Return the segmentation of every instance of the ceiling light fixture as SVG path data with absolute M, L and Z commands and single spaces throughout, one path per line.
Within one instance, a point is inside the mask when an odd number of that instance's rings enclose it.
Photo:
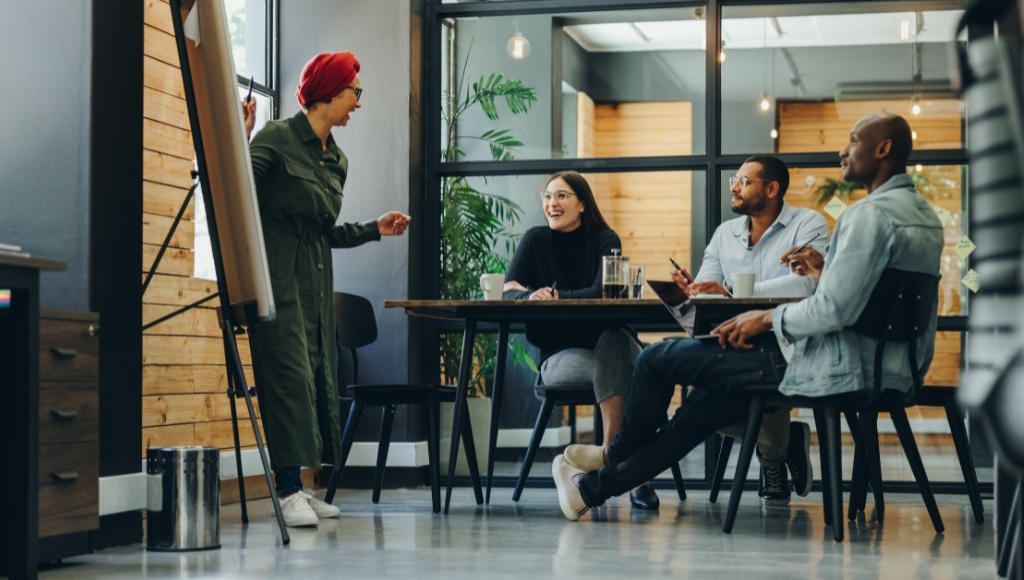
M 704 11 L 703 7 L 696 7 L 693 11 L 694 18 L 700 26 L 701 30 L 701 51 L 706 51 L 707 47 L 706 22 L 703 19 Z
M 771 105 L 770 104 L 769 96 L 767 92 L 763 92 L 761 95 L 760 108 L 764 111 L 768 111 Z
M 912 140 L 916 140 L 917 139 L 917 135 L 916 131 L 912 131 Z
M 517 28 L 515 35 L 509 40 L 506 47 L 508 55 L 515 60 L 522 60 L 528 57 L 530 53 L 530 43 Z
M 915 116 L 921 114 L 921 108 L 918 102 L 919 99 L 917 95 L 912 96 L 912 112 Z
M 777 139 L 778 137 L 778 133 L 777 129 L 773 128 L 770 134 L 772 139 Z
M 923 166 L 921 164 L 917 164 L 915 167 L 915 169 L 917 172 L 921 172 L 923 170 Z

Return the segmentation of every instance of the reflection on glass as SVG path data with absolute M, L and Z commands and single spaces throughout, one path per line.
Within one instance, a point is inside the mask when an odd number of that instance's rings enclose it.
M 728 59 L 722 65 L 722 145 L 724 154 L 761 151 L 802 152 L 838 151 L 837 143 L 844 143 L 853 122 L 867 114 L 884 111 L 905 116 L 915 133 L 915 149 L 957 149 L 966 144 L 960 127 L 966 115 L 949 78 L 948 44 L 954 40 L 955 26 L 967 3 L 958 0 L 927 6 L 933 10 L 907 11 L 913 4 L 876 2 L 745 7 L 726 7 L 723 11 L 722 35 L 727 42 Z
M 268 40 L 266 33 L 266 0 L 222 0 L 226 10 L 232 52 L 236 73 L 245 78 L 254 77 L 257 83 L 267 85 L 266 70 Z
M 446 121 L 441 139 L 446 161 L 689 155 L 705 150 L 703 24 L 696 19 L 693 8 L 615 12 L 577 13 L 446 20 L 443 26 L 443 112 Z

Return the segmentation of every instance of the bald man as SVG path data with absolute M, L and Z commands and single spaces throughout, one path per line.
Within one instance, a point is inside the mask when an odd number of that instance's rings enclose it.
M 771 310 L 747 312 L 720 325 L 714 332 L 721 336 L 717 345 L 684 339 L 659 343 L 645 349 L 638 358 L 620 432 L 607 448 L 572 445 L 552 463 L 562 514 L 575 521 L 587 510 L 662 473 L 715 431 L 746 419 L 749 397 L 728 394 L 733 388 L 747 384 L 779 383 L 779 391 L 788 395 L 823 396 L 864 390 L 873 370 L 876 341 L 849 328 L 858 319 L 883 271 L 888 268 L 938 275 L 943 242 L 942 226 L 931 206 L 919 195 L 905 169 L 912 149 L 911 129 L 902 117 L 883 113 L 862 118 L 851 129 L 849 143 L 840 153 L 843 179 L 865 185 L 870 195 L 849 207 L 837 222 L 817 288 L 809 298 Z M 905 343 L 888 344 L 882 367 L 886 388 L 907 391 L 912 384 Z M 660 431 L 676 384 L 693 385 L 704 394 L 681 407 L 676 418 Z M 936 318 L 933 313 L 927 332 L 917 344 L 924 375 L 933 356 Z

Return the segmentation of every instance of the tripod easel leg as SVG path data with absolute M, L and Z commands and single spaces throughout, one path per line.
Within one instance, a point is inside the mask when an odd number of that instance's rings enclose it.
M 228 396 L 231 409 L 231 414 L 235 451 L 236 471 L 238 480 L 241 508 L 241 518 L 243 523 L 248 523 L 247 506 L 245 491 L 244 476 L 240 453 L 240 441 L 238 427 L 236 404 L 236 400 L 235 381 L 232 373 L 228 373 Z

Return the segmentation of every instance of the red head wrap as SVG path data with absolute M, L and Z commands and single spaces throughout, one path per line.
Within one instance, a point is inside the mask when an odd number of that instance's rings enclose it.
M 318 101 L 330 99 L 336 96 L 349 86 L 360 69 L 360 65 L 352 53 L 347 52 L 323 53 L 317 55 L 307 62 L 302 71 L 296 93 L 299 104 L 304 108 Z

